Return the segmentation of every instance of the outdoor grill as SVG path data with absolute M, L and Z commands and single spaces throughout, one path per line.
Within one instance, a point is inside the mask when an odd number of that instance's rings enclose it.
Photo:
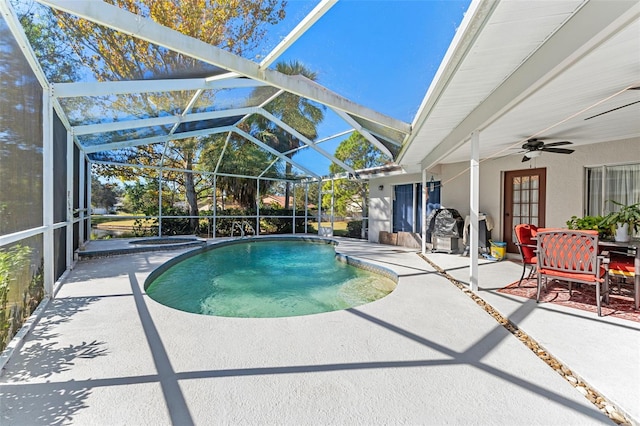
M 464 220 L 457 210 L 449 208 L 434 209 L 427 220 L 428 225 L 426 235 L 426 240 L 432 244 L 432 252 L 442 252 L 453 253 L 458 251 L 458 240 L 463 237 Z

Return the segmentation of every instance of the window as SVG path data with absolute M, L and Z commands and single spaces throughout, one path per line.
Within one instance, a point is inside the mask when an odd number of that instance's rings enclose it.
M 586 188 L 585 192 L 586 200 L 586 215 L 592 216 L 605 215 L 609 212 L 617 210 L 617 206 L 608 200 L 612 200 L 627 205 L 638 203 L 640 202 L 640 164 L 627 164 L 629 165 L 606 166 L 590 167 L 586 168 Z
M 394 190 L 393 213 L 393 232 L 421 232 L 422 202 L 422 183 L 415 184 L 395 185 Z M 427 202 L 427 217 L 433 209 L 440 208 L 440 182 L 432 181 L 427 184 L 428 195 Z

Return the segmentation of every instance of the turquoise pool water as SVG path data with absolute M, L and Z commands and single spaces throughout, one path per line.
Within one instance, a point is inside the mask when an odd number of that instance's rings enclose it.
M 329 244 L 287 240 L 283 241 L 257 241 L 221 246 L 190 257 L 170 267 L 147 286 L 146 291 L 149 296 L 158 302 L 176 309 L 189 312 L 217 316 L 258 318 L 296 316 L 339 310 L 361 305 L 384 297 L 395 288 L 396 283 L 390 278 L 349 265 L 336 259 L 334 246 Z

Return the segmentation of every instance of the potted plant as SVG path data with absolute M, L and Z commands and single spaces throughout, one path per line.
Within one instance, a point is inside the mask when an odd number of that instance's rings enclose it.
M 630 234 L 633 232 L 637 233 L 640 229 L 640 203 L 626 205 L 612 200 L 608 200 L 620 207 L 618 211 L 612 212 L 605 216 L 600 225 L 601 226 L 610 228 L 615 236 L 615 241 L 624 242 L 628 242 L 630 239 Z
M 577 230 L 597 230 L 600 238 L 603 239 L 611 237 L 612 235 L 610 226 L 601 226 L 601 222 L 603 221 L 604 217 L 600 216 L 585 216 L 581 218 L 574 215 L 566 222 L 568 229 Z

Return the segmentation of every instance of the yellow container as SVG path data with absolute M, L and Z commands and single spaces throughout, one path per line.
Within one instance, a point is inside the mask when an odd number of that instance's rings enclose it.
M 495 242 L 491 241 L 490 244 L 490 252 L 491 256 L 497 260 L 503 260 L 506 255 L 506 248 L 507 244 L 504 242 Z

